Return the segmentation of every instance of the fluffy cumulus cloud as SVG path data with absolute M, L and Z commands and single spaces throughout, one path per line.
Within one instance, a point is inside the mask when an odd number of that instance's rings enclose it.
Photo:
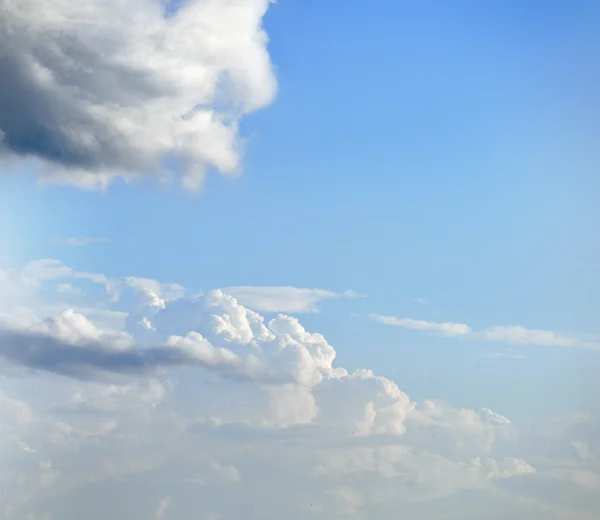
M 171 499 L 170 497 L 166 497 L 162 499 L 161 499 L 158 504 L 156 509 L 155 516 L 154 515 L 155 520 L 162 520 L 165 516 L 165 515 L 171 504 Z
M 552 486 L 568 483 L 587 493 L 595 489 L 597 471 L 593 445 L 580 431 L 575 439 L 565 428 L 552 438 L 563 443 L 571 462 L 552 463 L 534 450 L 532 459 L 521 451 L 521 443 L 528 443 L 508 417 L 490 409 L 475 410 L 456 407 L 439 400 L 414 400 L 395 382 L 366 368 L 348 370 L 337 363 L 337 351 L 323 335 L 307 330 L 296 317 L 281 313 L 267 318 L 223 290 L 215 289 L 189 299 L 181 286 L 125 276 L 117 281 L 135 296 L 119 328 L 98 324 L 86 310 L 63 310 L 45 319 L 4 319 L 0 334 L 0 519 L 45 518 L 78 518 L 87 511 L 89 519 L 124 518 L 130 509 L 145 518 L 220 518 L 282 516 L 297 518 L 363 517 L 374 512 L 405 508 L 407 514 L 427 518 L 439 518 L 439 500 L 451 500 L 465 491 L 492 498 L 503 494 L 506 503 L 518 504 L 529 518 L 544 518 L 545 506 L 536 501 L 523 505 L 509 488 L 517 479 L 523 487 L 533 478 Z M 1 283 L 39 287 L 84 273 L 47 260 L 10 273 Z M 118 305 L 97 274 L 83 277 L 104 305 Z M 127 505 L 110 498 L 122 493 L 128 495 Z
M 168 180 L 168 172 L 175 171 L 184 185 L 191 189 L 201 188 L 207 170 L 213 169 L 225 175 L 233 175 L 239 171 L 243 145 L 237 128 L 242 117 L 271 103 L 277 89 L 267 49 L 268 39 L 261 23 L 271 0 L 195 0 L 173 3 L 156 0 L 85 0 L 81 1 L 1 0 L 0 16 L 0 132 L 3 156 L 18 163 L 28 159 L 46 180 L 71 183 L 89 188 L 106 186 L 118 176 L 129 180 L 146 174 Z
M 89 272 L 73 268 L 56 259 L 45 258 L 31 261 L 18 268 L 7 265 L 6 259 L 0 259 L 0 280 L 3 290 L 0 294 L 0 320 L 20 321 L 29 324 L 51 315 L 56 315 L 69 309 L 82 313 L 96 323 L 109 328 L 121 328 L 125 319 L 131 320 L 141 308 L 147 305 L 162 305 L 162 300 L 168 301 L 182 298 L 187 292 L 178 282 L 162 283 L 152 279 L 133 276 L 110 278 L 101 273 Z M 350 290 L 338 293 L 324 289 L 308 289 L 292 287 L 234 287 L 223 289 L 226 293 L 235 296 L 236 300 L 253 309 L 271 314 L 281 312 L 298 314 L 318 311 L 317 303 L 326 299 L 357 298 L 357 294 Z M 108 307 L 118 301 L 125 295 L 134 298 L 135 302 L 130 318 L 123 312 Z M 103 292 L 110 297 L 110 301 L 101 306 L 96 305 L 95 299 L 89 296 L 90 291 Z

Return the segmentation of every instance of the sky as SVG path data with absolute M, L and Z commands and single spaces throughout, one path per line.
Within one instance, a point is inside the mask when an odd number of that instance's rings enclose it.
M 600 148 L 599 3 L 592 1 L 430 1 L 194 0 L 171 2 L 154 0 L 2 1 L 0 12 L 0 308 L 0 520 L 220 520 L 280 518 L 303 519 L 596 519 L 600 513 L 600 261 Z

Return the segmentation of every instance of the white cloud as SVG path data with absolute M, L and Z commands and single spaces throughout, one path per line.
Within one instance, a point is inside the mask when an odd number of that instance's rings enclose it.
M 274 313 L 278 312 L 293 313 L 313 313 L 319 310 L 317 304 L 323 300 L 339 298 L 356 298 L 361 296 L 350 290 L 338 293 L 322 289 L 299 288 L 287 286 L 268 287 L 264 286 L 245 286 L 243 287 L 228 287 L 223 289 L 224 292 L 236 298 L 241 304 L 259 312 Z
M 238 484 L 243 481 L 239 470 L 232 464 L 225 464 L 213 459 L 198 460 L 193 470 L 193 475 L 186 480 L 190 484 L 206 486 L 222 484 Z
M 408 417 L 407 422 L 409 431 L 414 435 L 435 435 L 437 442 L 453 445 L 456 455 L 465 456 L 473 452 L 482 453 L 488 453 L 498 439 L 509 440 L 514 438 L 515 431 L 508 418 L 487 408 L 477 411 L 470 409 L 457 409 L 441 401 L 425 400 L 418 405 Z
M 508 478 L 517 476 L 530 475 L 536 473 L 536 469 L 524 460 L 508 457 L 499 462 L 493 459 L 482 459 L 478 457 L 468 462 L 463 464 L 468 469 L 477 473 L 487 479 L 502 478 Z
M 510 424 L 510 420 L 506 417 L 491 410 L 485 407 L 483 410 L 488 421 L 489 422 L 503 425 Z
M 166 497 L 161 499 L 157 505 L 154 517 L 155 520 L 163 520 L 165 516 L 167 511 L 171 505 L 172 501 L 171 497 Z
M 265 426 L 270 426 L 278 428 L 286 428 L 295 425 L 308 424 L 312 423 L 318 414 L 318 410 L 314 396 L 310 389 L 305 386 L 286 384 L 271 390 L 272 395 L 270 400 L 268 418 L 265 422 Z
M 12 425 L 26 425 L 32 422 L 33 418 L 33 413 L 30 407 L 27 403 L 11 398 L 0 393 L 0 412 L 5 420 L 3 421 L 2 428 L 2 432 L 6 429 L 10 429 Z
M 63 284 L 58 284 L 57 287 L 58 292 L 66 294 L 79 294 L 81 293 L 81 289 L 74 286 L 68 283 L 61 283 Z
M 392 316 L 371 315 L 371 318 L 386 325 L 394 326 L 416 330 L 427 331 L 441 334 L 445 336 L 463 336 L 471 333 L 471 328 L 464 324 L 447 322 L 439 323 L 421 320 L 416 320 L 408 318 L 399 318 Z
M 3 290 L 0 294 L 0 312 L 23 304 L 29 307 L 39 303 L 38 291 L 48 282 L 60 281 L 63 285 L 58 287 L 61 292 L 72 292 L 78 289 L 73 283 L 82 280 L 103 286 L 108 294 L 113 294 L 113 286 L 110 280 L 103 274 L 83 271 L 72 268 L 55 259 L 40 259 L 29 262 L 20 269 L 0 267 L 0 286 Z M 72 283 L 67 283 L 68 279 Z
M 466 324 L 447 322 L 435 322 L 405 318 L 398 318 L 394 316 L 384 316 L 372 314 L 371 319 L 386 325 L 434 333 L 449 337 L 455 337 L 490 342 L 497 342 L 521 345 L 556 346 L 565 347 L 588 348 L 596 349 L 600 348 L 600 344 L 582 340 L 578 338 L 559 334 L 555 332 L 547 330 L 527 329 L 521 326 L 496 326 L 480 331 L 474 331 Z
M 29 262 L 21 268 L 13 268 L 0 265 L 0 321 L 25 324 L 34 322 L 52 314 L 59 314 L 67 310 L 72 309 L 89 317 L 95 322 L 100 323 L 109 328 L 115 328 L 121 326 L 127 314 L 106 307 L 118 301 L 125 292 L 130 291 L 139 299 L 144 299 L 147 293 L 154 293 L 165 299 L 172 299 L 180 297 L 185 293 L 185 289 L 178 283 L 161 283 L 155 280 L 135 277 L 127 277 L 112 279 L 101 273 L 88 272 L 71 267 L 58 260 L 52 259 L 40 259 Z M 109 299 L 103 300 L 97 296 L 91 297 L 84 294 L 82 282 L 102 286 Z M 54 282 L 60 282 L 55 285 L 55 291 L 62 295 L 64 301 L 57 300 L 56 295 L 51 299 L 43 295 Z
M 56 1 L 31 0 L 27 2 L 3 1 L 0 29 L 5 42 L 0 74 L 4 82 L 0 99 L 0 133 L 5 154 L 14 160 L 31 158 L 37 162 L 46 181 L 73 183 L 86 188 L 105 186 L 119 176 L 129 180 L 145 174 L 168 178 L 166 163 L 176 166 L 184 185 L 193 190 L 201 187 L 207 169 L 215 169 L 228 176 L 239 171 L 242 143 L 238 135 L 238 125 L 243 116 L 272 103 L 277 88 L 266 46 L 268 39 L 260 24 L 270 0 L 234 0 L 226 3 L 210 0 L 194 0 L 182 3 L 180 9 L 167 17 L 164 2 L 106 0 Z
M 353 483 L 373 505 L 382 500 L 389 500 L 390 495 L 399 498 L 401 504 L 406 505 L 413 501 L 448 496 L 465 489 L 478 490 L 489 488 L 491 481 L 536 474 L 536 470 L 526 461 L 509 457 L 498 460 L 488 458 L 484 459 L 477 457 L 467 462 L 451 460 L 450 458 L 410 445 L 395 444 L 382 447 L 357 447 L 331 450 L 325 454 L 314 470 L 314 476 L 320 480 L 332 479 L 338 482 Z
M 570 443 L 573 448 L 577 453 L 578 456 L 583 460 L 587 460 L 593 457 L 592 456 L 590 451 L 588 442 L 578 441 L 574 441 Z
M 185 294 L 185 289 L 181 284 L 175 283 L 161 283 L 153 279 L 134 277 L 129 276 L 124 278 L 124 283 L 130 288 L 139 293 L 155 293 L 158 297 L 169 300 L 180 298 Z
M 241 481 L 241 477 L 239 471 L 232 465 L 224 465 L 215 460 L 210 460 L 210 468 L 212 472 L 220 478 L 226 481 L 230 482 L 237 483 Z

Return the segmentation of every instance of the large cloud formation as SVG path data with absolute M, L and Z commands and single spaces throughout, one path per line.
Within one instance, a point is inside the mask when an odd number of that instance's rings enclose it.
M 290 518 L 395 517 L 400 509 L 409 517 L 440 518 L 447 504 L 480 517 L 479 510 L 460 493 L 475 493 L 489 511 L 485 518 L 572 518 L 591 519 L 588 508 L 567 511 L 509 490 L 517 478 L 517 488 L 575 486 L 578 494 L 597 490 L 597 448 L 588 429 L 570 433 L 566 425 L 552 438 L 521 432 L 508 418 L 495 411 L 457 408 L 440 400 L 413 400 L 393 381 L 366 368 L 348 370 L 337 363 L 337 351 L 323 335 L 308 331 L 295 316 L 273 313 L 268 319 L 221 289 L 188 299 L 182 286 L 133 277 L 116 280 L 72 269 L 57 261 L 32 262 L 22 270 L 1 270 L 0 287 L 7 295 L 24 294 L 21 305 L 35 307 L 28 320 L 6 307 L 0 320 L 0 520 L 55 518 L 130 518 L 186 518 L 259 518 L 284 516 Z M 35 303 L 36 291 L 66 280 L 96 289 L 100 286 L 114 289 L 95 297 L 117 306 L 115 295 L 127 290 L 131 307 L 118 328 L 96 324 L 90 309 L 66 310 L 57 304 L 53 318 L 35 318 L 50 308 Z M 58 293 L 62 298 L 78 300 L 82 294 Z M 125 492 L 128 506 L 112 498 Z M 548 453 L 563 457 L 557 462 Z
M 171 5 L 159 0 L 84 0 L 80 1 L 2 0 L 0 6 L 0 133 L 4 156 L 34 159 L 43 174 L 50 180 L 73 183 L 89 188 L 108 185 L 118 175 L 128 179 L 148 174 L 165 179 L 170 171 L 177 171 L 183 183 L 192 190 L 201 187 L 207 169 L 215 169 L 224 174 L 235 174 L 239 168 L 241 145 L 237 125 L 243 116 L 269 104 L 276 94 L 276 84 L 267 50 L 267 36 L 260 25 L 270 0 L 191 0 Z

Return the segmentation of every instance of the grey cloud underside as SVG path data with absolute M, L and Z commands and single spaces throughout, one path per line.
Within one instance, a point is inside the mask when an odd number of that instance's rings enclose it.
M 139 348 L 115 349 L 99 341 L 88 341 L 75 345 L 49 335 L 22 331 L 2 331 L 0 335 L 0 356 L 13 363 L 32 369 L 59 374 L 82 380 L 106 379 L 112 375 L 151 375 L 162 369 L 177 367 L 210 367 L 226 377 L 244 379 L 251 378 L 245 373 L 243 360 L 217 364 L 193 355 L 181 349 L 162 345 Z M 261 377 L 267 382 L 271 379 L 266 375 L 255 374 L 257 379 Z M 273 376 L 272 381 L 277 381 Z
M 2 332 L 0 336 L 0 354 L 8 360 L 31 368 L 68 375 L 72 377 L 84 377 L 104 372 L 125 373 L 141 373 L 154 371 L 163 366 L 173 366 L 189 364 L 191 360 L 178 350 L 158 347 L 150 347 L 138 350 L 130 349 L 123 351 L 111 349 L 98 342 L 89 342 L 75 346 L 49 336 L 23 332 Z
M 34 156 L 68 168 L 74 167 L 89 170 L 122 168 L 128 170 L 155 170 L 157 166 L 151 157 L 142 155 L 124 133 L 92 116 L 84 104 L 141 105 L 155 97 L 175 95 L 174 91 L 168 90 L 147 72 L 142 70 L 132 70 L 109 61 L 105 55 L 118 51 L 117 47 L 111 50 L 109 41 L 103 43 L 103 54 L 85 47 L 85 43 L 66 34 L 58 38 L 54 49 L 40 45 L 31 50 L 41 66 L 51 72 L 60 89 L 42 85 L 33 75 L 35 69 L 27 65 L 24 56 L 10 46 L 0 56 L 0 125 L 3 133 L 3 144 L 10 152 L 26 156 Z M 70 95 L 75 93 L 83 98 L 79 102 Z M 91 137 L 82 141 L 82 135 Z
M 188 1 L 175 15 L 166 18 L 159 2 L 103 0 L 85 0 L 75 3 L 64 0 L 19 2 L 4 0 L 0 9 L 0 155 L 11 158 L 33 158 L 46 177 L 90 187 L 105 185 L 118 176 L 130 178 L 145 174 L 167 178 L 174 173 L 192 190 L 200 187 L 207 169 L 213 169 L 223 174 L 235 174 L 239 168 L 241 146 L 237 129 L 238 123 L 244 115 L 269 104 L 275 95 L 276 85 L 266 47 L 267 39 L 261 27 L 262 18 L 269 5 L 269 0 L 238 0 L 236 16 L 232 15 L 231 6 L 200 0 Z M 165 166 L 167 162 L 178 165 L 176 173 Z
M 0 60 L 0 126 L 3 133 L 3 145 L 8 151 L 25 156 L 31 155 L 68 167 L 90 168 L 107 167 L 111 168 L 121 164 L 126 167 L 131 167 L 137 162 L 127 155 L 122 136 L 110 132 L 93 119 L 75 111 L 64 99 L 54 97 L 53 93 L 37 88 L 34 80 L 15 54 L 5 53 Z M 83 127 L 87 133 L 93 134 L 94 140 L 85 146 L 75 138 Z

